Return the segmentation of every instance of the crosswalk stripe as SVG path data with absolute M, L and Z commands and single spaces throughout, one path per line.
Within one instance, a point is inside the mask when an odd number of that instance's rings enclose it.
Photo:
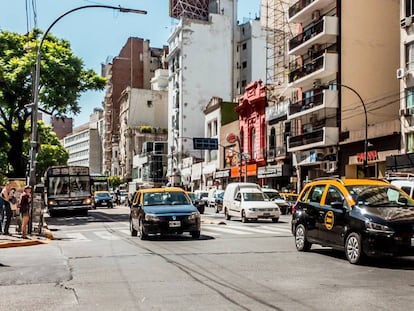
M 287 228 L 276 227 L 262 226 L 264 228 L 270 230 L 282 231 L 287 233 L 291 233 L 291 229 Z
M 103 239 L 108 240 L 118 240 L 121 238 L 107 231 L 95 231 L 94 234 Z
M 209 231 L 217 231 L 227 233 L 229 233 L 241 235 L 245 235 L 252 234 L 252 233 L 239 230 L 229 229 L 230 228 L 216 227 L 207 227 L 209 228 L 204 228 L 204 230 Z
M 75 233 L 77 232 L 73 233 L 66 233 L 66 237 L 71 240 L 82 241 L 82 242 L 86 242 L 90 241 L 90 240 L 86 238 L 83 234 L 79 233 Z
M 239 230 L 244 230 L 253 232 L 257 233 L 274 234 L 279 233 L 283 233 L 276 230 L 265 230 L 258 228 L 251 227 L 247 226 L 243 227 L 237 226 L 232 226 L 232 228 L 237 228 Z
M 120 232 L 127 235 L 131 235 L 131 231 L 127 229 L 120 229 L 122 230 L 117 230 Z

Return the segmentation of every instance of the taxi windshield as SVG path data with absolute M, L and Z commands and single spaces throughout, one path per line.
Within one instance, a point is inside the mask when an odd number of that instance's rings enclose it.
M 355 185 L 351 186 L 346 187 L 353 198 L 358 205 L 377 207 L 414 207 L 414 202 L 403 192 L 396 188 L 389 186 L 385 185 Z
M 178 192 L 151 192 L 149 193 L 145 193 L 143 199 L 143 205 L 145 206 L 164 205 L 184 205 L 191 204 L 188 200 L 186 195 L 184 194 L 186 193 Z

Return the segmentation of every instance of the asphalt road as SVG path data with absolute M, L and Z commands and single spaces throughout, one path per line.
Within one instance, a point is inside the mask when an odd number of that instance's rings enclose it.
M 374 260 L 363 266 L 350 265 L 342 253 L 314 246 L 310 252 L 300 253 L 296 251 L 290 231 L 290 216 L 282 216 L 279 223 L 264 221 L 245 224 L 238 220 L 225 221 L 222 214 L 217 215 L 209 208 L 203 216 L 202 235 L 199 240 L 192 240 L 189 235 L 166 237 L 155 237 L 147 241 L 129 235 L 128 208 L 118 207 L 113 209 L 99 209 L 91 211 L 89 216 L 64 215 L 46 220 L 56 239 L 48 244 L 30 247 L 4 249 L 0 250 L 0 310 L 411 310 L 414 303 L 414 258 L 402 258 Z

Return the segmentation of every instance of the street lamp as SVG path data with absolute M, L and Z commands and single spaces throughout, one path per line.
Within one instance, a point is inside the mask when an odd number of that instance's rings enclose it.
M 47 29 L 44 33 L 42 37 L 39 45 L 37 49 L 36 58 L 35 72 L 33 92 L 34 92 L 33 99 L 33 103 L 29 106 L 31 106 L 31 138 L 30 147 L 31 145 L 30 154 L 30 163 L 29 180 L 29 184 L 33 187 L 36 182 L 36 157 L 38 141 L 37 140 L 37 116 L 39 96 L 40 73 L 41 61 L 41 50 L 45 39 L 52 27 L 61 19 L 67 15 L 73 12 L 84 9 L 91 8 L 104 8 L 117 10 L 121 12 L 126 13 L 147 14 L 147 12 L 142 10 L 132 9 L 112 6 L 104 5 L 87 5 L 85 6 L 81 6 L 70 10 L 61 15 L 53 21 L 53 22 Z
M 37 138 L 37 118 L 39 95 L 40 74 L 41 60 L 41 50 L 45 39 L 52 27 L 60 20 L 67 15 L 73 12 L 84 9 L 93 8 L 104 8 L 116 10 L 125 13 L 147 14 L 147 11 L 141 10 L 118 7 L 105 5 L 88 5 L 84 6 L 77 7 L 68 11 L 56 18 L 53 22 L 47 29 L 44 33 L 42 37 L 36 53 L 36 58 L 35 73 L 33 91 L 33 103 L 29 105 L 31 108 L 31 121 L 30 162 L 29 179 L 29 183 L 33 188 L 36 183 L 36 156 L 38 143 Z M 29 227 L 29 233 L 31 233 L 31 227 L 32 219 L 30 216 Z
M 364 157 L 363 161 L 364 177 L 367 177 L 368 169 L 368 122 L 366 106 L 362 98 L 358 92 L 353 88 L 347 85 L 340 83 L 333 83 L 334 85 L 338 85 L 347 89 L 353 92 L 359 99 L 362 105 L 364 111 L 365 121 L 365 127 L 364 148 Z

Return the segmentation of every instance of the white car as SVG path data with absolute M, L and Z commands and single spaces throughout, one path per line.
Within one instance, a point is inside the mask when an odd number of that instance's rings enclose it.
M 265 196 L 261 190 L 253 188 L 241 188 L 237 193 L 232 203 L 228 205 L 224 212 L 227 220 L 229 220 L 233 217 L 240 217 L 244 223 L 253 220 L 258 220 L 259 218 L 272 219 L 273 222 L 278 222 L 280 215 L 280 210 L 276 203 L 268 200 Z
M 285 215 L 288 214 L 290 206 L 289 203 L 284 200 L 277 190 L 269 188 L 262 188 L 263 193 L 270 199 L 268 200 L 275 202 L 278 206 L 281 212 L 281 214 Z

